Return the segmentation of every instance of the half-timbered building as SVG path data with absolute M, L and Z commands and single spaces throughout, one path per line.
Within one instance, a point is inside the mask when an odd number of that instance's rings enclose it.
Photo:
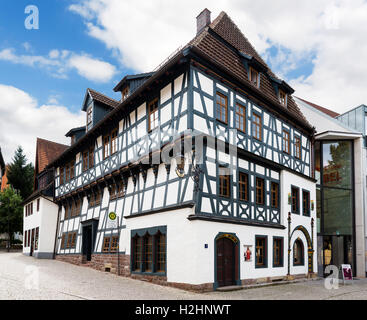
M 24 201 L 23 232 L 23 254 L 43 259 L 53 259 L 55 250 L 56 232 L 58 214 L 58 206 L 54 201 L 54 175 L 53 168 L 46 168 L 46 166 L 68 148 L 68 146 L 43 139 L 37 138 L 36 149 L 34 187 L 34 192 Z
M 197 34 L 192 41 L 172 55 L 152 73 L 125 76 L 113 90 L 121 92 L 121 101 L 116 101 L 88 88 L 81 108 L 87 113 L 85 127 L 69 131 L 69 136 L 74 138 L 70 147 L 47 167 L 55 169 L 55 200 L 59 207 L 59 217 L 57 225 L 56 259 L 133 277 L 184 288 L 210 290 L 220 287 L 311 275 L 315 272 L 315 183 L 312 164 L 312 139 L 314 130 L 302 114 L 292 98 L 293 89 L 274 74 L 227 14 L 223 12 L 211 23 L 209 10 L 205 9 L 197 18 Z

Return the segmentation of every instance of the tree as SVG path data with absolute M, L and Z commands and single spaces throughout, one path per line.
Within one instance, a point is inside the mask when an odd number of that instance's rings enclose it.
M 34 168 L 31 163 L 27 164 L 27 160 L 25 155 L 23 154 L 23 150 L 21 146 L 19 146 L 16 151 L 11 163 L 8 168 L 7 173 L 8 182 L 15 190 L 19 190 L 21 196 L 23 200 L 27 199 L 31 195 L 33 191 Z
M 12 187 L 8 187 L 0 193 L 0 233 L 6 232 L 8 235 L 8 251 L 10 250 L 10 246 L 13 239 L 14 233 L 23 231 L 23 213 L 22 198 Z

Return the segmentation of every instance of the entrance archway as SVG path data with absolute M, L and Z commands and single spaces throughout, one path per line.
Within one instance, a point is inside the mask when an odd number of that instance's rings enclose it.
M 307 242 L 308 252 L 308 273 L 313 273 L 313 252 L 314 254 L 313 246 L 313 242 L 307 230 L 304 226 L 300 225 L 293 230 L 290 236 L 290 240 L 288 241 L 291 241 L 292 237 L 295 232 L 299 230 L 300 231 L 304 234 L 305 237 Z
M 236 285 L 240 284 L 239 269 L 239 241 L 236 235 L 227 233 L 220 233 L 215 239 L 215 282 L 214 287 L 220 287 L 227 286 Z

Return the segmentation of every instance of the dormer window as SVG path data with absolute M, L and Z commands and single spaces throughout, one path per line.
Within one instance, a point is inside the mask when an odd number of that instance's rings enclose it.
M 252 84 L 258 88 L 259 86 L 259 74 L 256 70 L 251 67 L 250 66 L 249 73 L 249 79 Z
M 287 104 L 287 95 L 284 91 L 280 90 L 279 91 L 279 100 L 282 105 L 286 106 Z
M 87 110 L 87 127 L 89 127 L 89 126 L 92 122 L 92 107 L 89 107 Z
M 122 97 L 121 101 L 123 101 L 127 99 L 129 95 L 129 87 L 127 87 L 120 93 L 122 93 Z

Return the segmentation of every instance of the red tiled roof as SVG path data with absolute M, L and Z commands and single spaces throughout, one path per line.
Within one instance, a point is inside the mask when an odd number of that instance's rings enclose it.
M 107 97 L 107 96 L 92 89 L 88 88 L 88 90 L 93 99 L 105 104 L 113 108 L 115 108 L 119 106 L 120 102 L 114 99 Z
M 273 102 L 284 108 L 280 103 L 273 86 L 269 77 L 277 78 L 240 30 L 225 12 L 221 12 L 219 16 L 206 28 L 193 39 L 187 46 L 191 46 L 195 47 L 200 51 L 243 81 L 251 85 L 247 75 L 247 71 L 239 54 L 233 50 L 231 48 L 209 32 L 209 28 L 217 34 L 217 35 L 239 51 L 253 57 L 262 65 L 267 69 L 266 74 L 261 72 L 260 89 L 253 87 L 254 90 L 264 95 Z M 291 95 L 288 95 L 287 104 L 287 110 L 296 118 L 311 128 L 312 127 L 306 119 L 295 102 Z
M 57 143 L 43 139 L 37 137 L 36 156 L 35 171 L 35 175 L 37 175 L 44 170 L 46 166 L 64 152 L 69 146 Z
M 331 117 L 335 118 L 340 115 L 340 114 L 331 110 L 320 106 L 310 102 L 301 98 L 297 97 L 300 101 L 301 100 L 306 103 L 318 110 L 326 114 Z

